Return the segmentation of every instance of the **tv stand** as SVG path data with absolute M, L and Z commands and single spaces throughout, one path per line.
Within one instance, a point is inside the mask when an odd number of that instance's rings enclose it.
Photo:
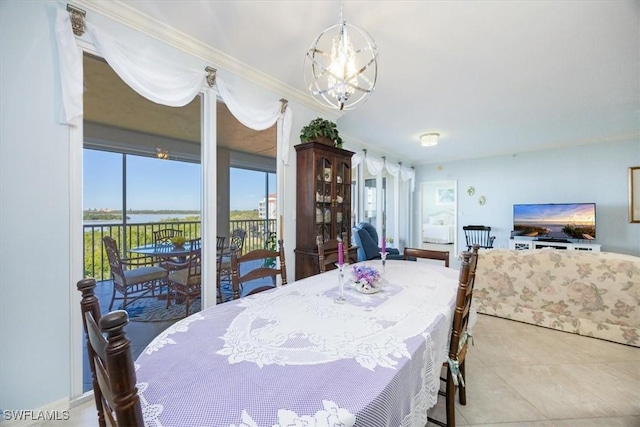
M 539 239 L 539 240 L 519 238 L 518 237 L 509 240 L 509 249 L 516 250 L 525 250 L 549 248 L 564 250 L 576 250 L 600 252 L 601 250 L 601 245 L 592 243 L 574 243 L 566 241 L 559 241 L 565 239 Z
M 554 238 L 539 238 L 535 240 L 538 242 L 546 242 L 565 243 L 571 243 L 570 241 L 566 239 Z

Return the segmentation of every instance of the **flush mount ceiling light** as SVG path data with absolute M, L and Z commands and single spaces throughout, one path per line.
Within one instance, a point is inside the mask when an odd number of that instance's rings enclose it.
M 440 134 L 438 133 L 428 133 L 420 136 L 421 145 L 426 147 L 430 146 L 434 146 L 438 144 Z
M 314 99 L 320 103 L 339 110 L 348 110 L 353 109 L 365 102 L 374 90 L 377 78 L 377 47 L 374 41 L 367 31 L 357 26 L 348 23 L 343 18 L 343 10 L 341 2 L 340 23 L 327 28 L 316 38 L 308 50 L 305 58 L 304 69 L 305 82 Z

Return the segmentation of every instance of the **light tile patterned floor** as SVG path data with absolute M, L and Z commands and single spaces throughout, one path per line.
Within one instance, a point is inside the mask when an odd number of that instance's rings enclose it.
M 474 331 L 475 345 L 470 348 L 467 364 L 467 406 L 457 405 L 457 426 L 510 427 L 640 427 L 640 349 L 479 314 Z M 98 425 L 92 400 L 71 410 L 71 419 L 67 425 L 87 426 Z M 135 326 L 127 331 L 138 343 L 151 338 L 160 331 L 152 323 L 132 322 Z M 441 414 L 443 407 L 441 400 L 430 413 Z

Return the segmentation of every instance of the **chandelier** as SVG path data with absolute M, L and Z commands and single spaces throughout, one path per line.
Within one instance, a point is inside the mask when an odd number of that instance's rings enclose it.
M 327 28 L 316 38 L 308 50 L 305 58 L 304 71 L 305 83 L 316 101 L 322 104 L 340 110 L 348 110 L 353 109 L 365 102 L 374 90 L 377 78 L 377 47 L 371 36 L 364 29 L 348 23 L 343 18 L 342 4 L 341 3 L 340 23 Z

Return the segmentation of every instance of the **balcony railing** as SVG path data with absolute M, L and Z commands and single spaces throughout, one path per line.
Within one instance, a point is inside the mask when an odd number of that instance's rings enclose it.
M 169 228 L 177 229 L 182 231 L 186 239 L 201 238 L 201 225 L 199 221 L 175 221 L 173 222 L 159 222 L 127 224 L 125 228 L 123 224 L 102 223 L 88 224 L 83 225 L 84 233 L 84 277 L 92 277 L 98 280 L 110 280 L 110 271 L 107 257 L 103 242 L 103 236 L 109 236 L 115 239 L 121 252 L 121 256 L 127 258 L 133 258 L 140 256 L 129 252 L 130 248 L 141 246 L 153 243 L 153 233 L 159 230 Z M 269 234 L 275 232 L 277 221 L 273 220 L 230 220 L 228 233 L 224 233 L 219 230 L 218 235 L 231 235 L 232 230 L 243 229 L 247 232 L 241 254 L 251 250 L 264 247 Z

